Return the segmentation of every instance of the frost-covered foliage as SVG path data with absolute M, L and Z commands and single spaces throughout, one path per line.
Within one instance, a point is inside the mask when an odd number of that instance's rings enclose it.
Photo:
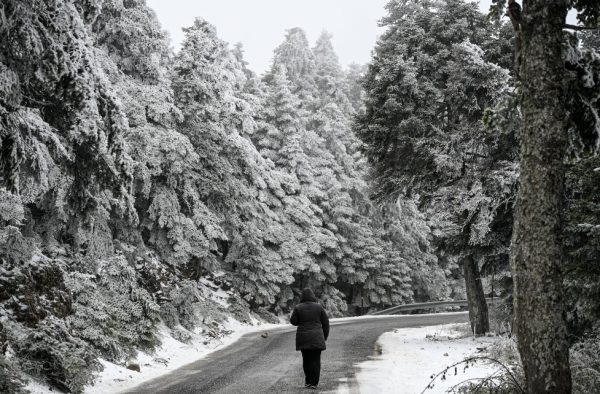
M 599 32 L 594 31 L 573 33 L 565 32 L 563 50 L 564 66 L 565 105 L 568 115 L 569 154 L 565 163 L 566 173 L 566 183 L 564 225 L 564 238 L 565 253 L 563 273 L 569 329 L 573 341 L 593 329 L 600 316 L 600 294 L 598 260 L 600 254 L 598 224 L 598 197 L 600 181 L 598 170 L 600 163 L 598 156 L 600 137 L 599 99 L 600 95 L 600 49 Z M 509 95 L 494 108 L 486 113 L 484 120 L 490 131 L 498 135 L 510 135 L 518 128 L 521 121 L 517 99 L 517 95 Z M 506 283 L 510 291 L 512 285 L 509 279 Z
M 83 274 L 76 272 L 70 274 L 65 283 L 73 298 L 72 313 L 66 319 L 74 335 L 85 340 L 101 351 L 105 359 L 117 361 L 135 353 L 135 348 L 151 349 L 158 344 L 156 330 L 159 314 L 159 307 L 146 289 L 139 287 L 135 268 L 131 266 L 123 256 L 116 256 L 99 262 L 96 275 Z
M 482 48 L 492 33 L 492 27 L 474 5 L 457 0 L 449 2 L 415 2 L 389 3 L 389 16 L 384 19 L 387 30 L 375 49 L 373 61 L 369 68 L 364 84 L 367 93 L 366 114 L 357 118 L 356 130 L 365 143 L 365 153 L 374 166 L 377 185 L 377 195 L 383 199 L 408 191 L 430 193 L 449 180 L 458 179 L 477 162 L 484 148 L 483 143 L 473 144 L 482 138 L 481 118 L 485 109 L 495 104 L 508 86 L 508 72 L 486 59 Z
M 284 175 L 275 171 L 272 163 L 265 160 L 245 136 L 254 134 L 255 122 L 251 113 L 252 103 L 245 99 L 242 89 L 245 77 L 242 66 L 228 49 L 226 44 L 217 37 L 215 29 L 208 22 L 197 19 L 194 26 L 186 31 L 187 36 L 181 51 L 175 59 L 173 85 L 177 105 L 183 110 L 184 118 L 181 129 L 189 138 L 199 156 L 197 168 L 199 175 L 196 185 L 200 197 L 210 211 L 214 213 L 217 225 L 209 236 L 211 244 L 202 249 L 213 252 L 220 257 L 221 264 L 225 264 L 234 277 L 237 289 L 251 301 L 259 305 L 274 305 L 279 297 L 284 302 L 290 299 L 290 294 L 282 291 L 281 285 L 290 285 L 293 281 L 293 265 L 302 264 L 274 251 L 287 241 L 304 247 L 285 224 L 292 218 L 283 208 L 287 194 L 282 184 L 290 182 Z M 204 224 L 205 229 L 212 229 Z
M 435 286 L 447 296 L 456 297 L 465 292 L 456 281 L 463 277 L 458 266 L 464 260 L 474 258 L 482 268 L 495 267 L 506 270 L 512 220 L 512 212 L 518 169 L 516 165 L 516 127 L 495 112 L 502 113 L 501 104 L 510 100 L 512 92 L 510 73 L 506 68 L 512 57 L 510 46 L 504 45 L 505 36 L 503 27 L 488 22 L 474 4 L 459 0 L 420 2 L 416 1 L 392 2 L 388 5 L 389 15 L 382 21 L 387 28 L 377 45 L 363 83 L 366 93 L 365 110 L 356 117 L 355 130 L 365 144 L 363 149 L 373 169 L 375 196 L 379 201 L 389 201 L 401 196 L 413 196 L 425 214 L 438 260 L 434 268 L 440 267 L 450 279 L 445 286 Z M 513 127 L 500 133 L 491 126 L 496 117 Z
M 22 370 L 32 376 L 45 379 L 49 384 L 67 392 L 82 392 L 83 387 L 93 381 L 93 373 L 100 369 L 100 364 L 97 360 L 97 355 L 87 343 L 71 334 L 64 320 L 60 320 L 53 315 L 44 320 L 41 324 L 34 328 L 25 327 L 21 328 L 14 328 L 9 326 L 16 338 L 11 341 L 14 348 L 15 355 L 19 360 Z
M 315 77 L 316 67 L 315 55 L 311 49 L 305 32 L 300 27 L 295 27 L 288 30 L 284 42 L 279 45 L 274 51 L 273 68 L 273 74 L 277 68 L 284 67 L 294 88 L 293 93 L 298 95 L 300 99 L 307 104 L 314 100 L 317 94 L 316 89 L 317 89 Z
M 125 218 L 130 213 L 130 198 L 125 185 L 130 176 L 130 160 L 123 150 L 122 134 L 126 128 L 126 120 L 112 88 L 98 66 L 82 14 L 92 12 L 90 4 L 78 9 L 70 2 L 12 2 L 3 2 L 3 37 L 11 37 L 10 42 L 2 46 L 2 77 L 16 93 L 8 96 L 12 99 L 3 103 L 2 141 L 3 175 L 9 190 L 18 192 L 22 196 L 24 204 L 35 204 L 44 198 L 45 205 L 37 207 L 48 220 L 69 222 L 66 217 L 77 213 L 92 214 L 97 206 L 107 205 L 118 210 Z M 85 215 L 67 224 L 65 230 L 83 244 L 86 237 L 76 233 L 85 223 Z M 62 230 L 56 222 L 55 232 Z M 39 17 L 51 14 L 47 19 Z
M 525 379 L 521 359 L 517 347 L 517 342 L 515 336 L 500 336 L 495 341 L 486 351 L 487 355 L 503 366 L 499 372 L 490 376 L 485 384 L 466 382 L 460 386 L 458 392 L 470 393 L 475 391 L 483 393 L 522 393 Z M 570 349 L 570 366 L 573 386 L 572 392 L 578 394 L 595 393 L 600 385 L 600 361 L 598 357 L 600 350 L 600 340 L 596 331 L 577 342 Z
M 302 29 L 292 28 L 275 52 L 272 69 L 261 78 L 247 68 L 240 45 L 231 50 L 209 23 L 199 18 L 187 30 L 181 50 L 174 56 L 167 37 L 145 0 L 6 0 L 0 4 L 0 372 L 0 391 L 18 392 L 24 372 L 65 391 L 81 392 L 99 369 L 98 356 L 121 364 L 141 349 L 150 351 L 159 344 L 157 327 L 164 322 L 174 337 L 186 341 L 197 333 L 220 337 L 222 324 L 229 316 L 249 323 L 251 310 L 264 319 L 289 311 L 303 287 L 312 286 L 327 309 L 334 315 L 357 312 L 402 302 L 447 297 L 446 275 L 431 250 L 431 229 L 412 201 L 402 199 L 382 210 L 370 202 L 365 160 L 351 128 L 352 116 L 362 111 L 361 66 L 346 71 L 340 66 L 329 35 L 323 34 L 312 49 Z M 460 50 L 473 52 L 474 68 L 481 54 L 466 44 Z M 223 292 L 225 299 L 214 299 L 215 292 Z
M 600 360 L 598 356 L 600 353 L 600 338 L 597 331 L 593 335 L 575 344 L 570 350 L 570 357 L 573 386 L 573 393 L 580 394 L 595 392 L 600 386 Z
M 4 353 L 9 349 L 14 354 L 12 358 L 19 366 L 19 370 L 29 374 L 46 380 L 51 384 L 64 390 L 76 392 L 80 391 L 84 385 L 92 381 L 92 373 L 98 369 L 99 365 L 95 360 L 98 355 L 91 346 L 71 331 L 68 319 L 73 312 L 73 297 L 65 280 L 67 264 L 63 261 L 50 259 L 38 254 L 34 246 L 10 243 L 9 250 L 14 253 L 21 247 L 31 248 L 27 260 L 16 260 L 3 259 L 3 265 L 0 269 L 0 320 L 3 330 L 1 347 Z
M 398 209 L 390 209 L 385 212 L 371 204 L 367 183 L 366 162 L 359 151 L 360 143 L 351 130 L 352 118 L 357 110 L 361 110 L 360 97 L 352 102 L 347 95 L 353 91 L 360 95 L 361 90 L 357 83 L 359 72 L 355 67 L 353 75 L 347 74 L 341 69 L 331 43 L 331 36 L 324 32 L 310 53 L 301 33 L 293 29 L 277 50 L 271 70 L 265 77 L 264 102 L 258 132 L 252 137 L 261 152 L 298 180 L 300 193 L 309 198 L 307 202 L 323 227 L 321 239 L 330 239 L 320 256 L 316 256 L 322 268 L 325 261 L 332 261 L 336 271 L 322 269 L 316 279 L 336 282 L 335 286 L 342 290 L 348 302 L 356 306 L 387 305 L 412 299 L 411 273 L 429 264 L 435 266 L 437 261 L 429 252 L 429 229 L 424 224 L 424 218 L 417 215 L 403 217 Z M 314 274 L 309 272 L 295 278 L 301 284 L 314 284 Z M 306 67 L 290 67 L 291 58 Z M 423 292 L 418 295 L 425 299 L 434 293 Z M 303 74 L 302 83 L 297 82 L 297 73 Z M 405 226 L 403 231 L 396 231 L 396 226 Z
M 24 386 L 25 382 L 22 378 L 19 372 L 15 367 L 4 355 L 0 355 L 0 371 L 3 371 L 0 375 L 0 392 L 7 393 L 13 393 L 18 394 L 25 393 Z
M 579 336 L 594 328 L 600 318 L 600 268 L 598 264 L 600 253 L 600 171 L 600 158 L 596 156 L 580 160 L 569 166 L 567 173 L 567 196 L 565 236 L 565 242 L 567 257 L 565 267 L 565 284 L 568 313 L 569 328 L 574 335 Z
M 570 154 L 578 158 L 600 153 L 600 44 L 596 41 L 598 33 L 581 34 L 581 36 L 566 34 L 563 55 L 565 62 L 565 83 L 568 88 L 565 96 L 569 99 L 565 104 L 569 111 L 569 120 Z

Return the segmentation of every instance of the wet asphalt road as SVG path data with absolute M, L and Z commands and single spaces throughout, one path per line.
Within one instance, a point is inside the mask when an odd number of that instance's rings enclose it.
M 206 357 L 139 386 L 126 393 L 213 394 L 238 394 L 334 392 L 342 382 L 349 388 L 351 393 L 359 393 L 354 380 L 355 364 L 366 360 L 374 354 L 374 345 L 378 337 L 383 333 L 397 328 L 414 327 L 463 322 L 467 322 L 467 312 L 459 312 L 450 314 L 426 315 L 411 315 L 368 317 L 351 320 L 332 321 L 331 328 L 326 350 L 322 354 L 321 380 L 318 391 L 303 388 L 304 379 L 300 352 L 295 351 L 295 327 L 287 326 L 273 330 L 267 330 L 269 334 L 267 338 L 261 338 L 261 332 L 247 334 L 231 345 Z

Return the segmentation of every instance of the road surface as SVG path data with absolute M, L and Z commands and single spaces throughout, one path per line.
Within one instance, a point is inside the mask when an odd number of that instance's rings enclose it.
M 266 339 L 261 336 L 264 331 L 247 334 L 228 347 L 210 354 L 204 358 L 141 385 L 127 392 L 142 394 L 158 393 L 171 394 L 201 393 L 214 394 L 303 393 L 314 392 L 303 387 L 304 379 L 300 352 L 295 352 L 295 327 L 285 326 L 274 330 L 269 330 Z M 332 321 L 327 347 L 322 356 L 321 381 L 319 387 L 320 393 L 334 392 L 343 381 L 353 394 L 358 392 L 354 379 L 355 364 L 366 360 L 374 354 L 374 345 L 378 337 L 383 333 L 397 328 L 414 327 L 464 322 L 468 321 L 467 311 L 448 314 L 384 316 L 372 317 L 362 317 L 357 319 Z

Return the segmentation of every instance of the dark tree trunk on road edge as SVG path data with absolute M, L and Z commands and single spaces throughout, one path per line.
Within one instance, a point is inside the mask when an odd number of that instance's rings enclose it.
M 568 0 L 524 0 L 521 34 L 521 62 L 520 73 L 522 88 L 522 110 L 524 119 L 521 134 L 520 182 L 511 249 L 511 264 L 514 282 L 514 324 L 526 379 L 526 392 L 531 394 L 544 393 L 562 394 L 571 392 L 571 378 L 569 366 L 569 350 L 564 311 L 561 266 L 562 251 L 561 228 L 564 182 L 563 162 L 567 146 L 566 119 L 563 97 L 563 79 L 564 69 L 562 54 L 563 27 L 567 12 Z
M 472 332 L 476 335 L 481 335 L 487 333 L 489 330 L 489 326 L 488 309 L 482 284 L 478 264 L 471 254 L 465 257 L 463 263 L 463 267 L 468 305 L 470 323 Z

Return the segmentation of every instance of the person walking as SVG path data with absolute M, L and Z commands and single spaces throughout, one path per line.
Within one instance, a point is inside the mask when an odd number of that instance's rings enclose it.
M 303 359 L 303 368 L 305 376 L 305 387 L 313 389 L 316 389 L 319 383 L 321 362 L 320 362 L 321 352 L 326 349 L 326 341 L 329 335 L 329 319 L 323 307 L 318 303 L 313 291 L 309 288 L 305 288 L 302 292 L 300 302 L 294 309 L 290 321 L 291 324 L 298 327 L 296 334 L 296 350 L 301 351 Z

